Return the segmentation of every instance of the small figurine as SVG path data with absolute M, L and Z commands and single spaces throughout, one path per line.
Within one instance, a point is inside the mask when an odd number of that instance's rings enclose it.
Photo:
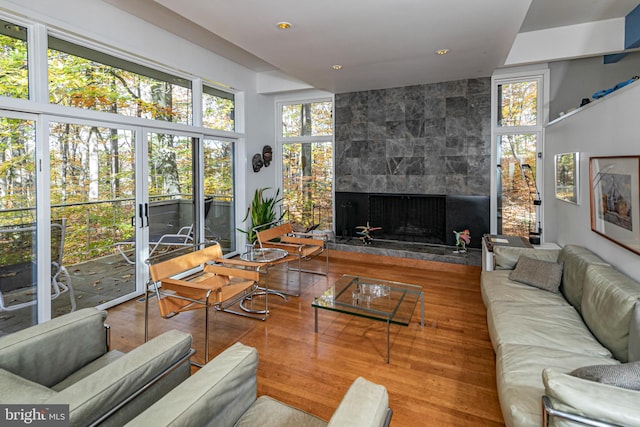
M 467 253 L 466 245 L 470 244 L 470 233 L 468 229 L 466 229 L 461 232 L 453 231 L 456 237 L 456 249 L 453 253 Z
M 370 227 L 369 223 L 368 221 L 366 226 L 358 226 L 355 228 L 362 231 L 356 231 L 357 234 L 360 235 L 359 239 L 366 245 L 370 244 L 373 239 L 373 238 L 370 233 L 373 231 L 381 230 L 383 228 L 379 227 Z

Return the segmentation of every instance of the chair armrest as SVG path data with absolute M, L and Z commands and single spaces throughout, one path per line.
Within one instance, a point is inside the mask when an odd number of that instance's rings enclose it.
M 281 241 L 287 243 L 291 243 L 301 245 L 324 246 L 326 242 L 325 240 L 319 239 L 301 237 L 297 234 L 294 236 L 282 236 Z
M 338 427 L 342 426 L 357 427 L 380 427 L 388 425 L 391 417 L 387 391 L 385 387 L 368 381 L 359 376 L 352 384 L 339 405 L 337 409 L 329 421 L 328 427 Z
M 548 418 L 547 414 L 566 419 L 576 420 L 580 419 L 584 425 L 599 426 L 614 426 L 621 425 L 631 427 L 640 427 L 640 408 L 637 404 L 640 400 L 640 391 L 631 390 L 579 378 L 570 375 L 557 372 L 551 369 L 544 369 L 542 376 L 546 398 L 550 412 L 543 405 L 543 423 Z M 571 425 L 569 422 L 561 425 Z M 552 421 L 549 425 L 555 425 Z
M 52 387 L 77 370 L 101 356 L 107 351 L 107 335 L 104 324 L 107 315 L 106 311 L 90 308 L 86 308 L 53 319 L 0 338 L 0 368 L 47 387 Z
M 258 360 L 258 355 L 255 348 L 236 343 L 220 354 L 189 378 L 130 422 L 127 426 L 161 426 L 170 425 L 174 427 L 183 426 L 187 427 L 204 425 L 233 426 L 243 413 L 255 402 L 257 394 L 257 381 L 256 377 Z
M 258 282 L 260 278 L 259 277 L 259 272 L 255 270 L 242 269 L 220 265 L 214 265 L 208 264 L 204 266 L 204 272 L 210 273 L 232 277 L 238 277 Z
M 578 414 L 560 410 L 554 408 L 551 399 L 547 396 L 542 396 L 543 414 L 543 420 L 542 427 L 549 427 L 551 424 L 551 417 L 559 418 L 583 425 L 595 427 L 622 427 L 622 426 L 592 419 Z
M 295 230 L 292 234 L 297 237 L 302 237 L 316 239 L 326 241 L 324 242 L 328 241 L 328 236 L 326 233 L 314 232 L 316 233 L 310 232 L 295 232 Z
M 207 263 L 209 265 L 228 265 L 240 267 L 245 267 L 248 269 L 252 269 L 259 272 L 266 267 L 264 263 L 253 262 L 251 261 L 246 261 L 239 259 L 219 258 Z
M 73 425 L 90 425 L 109 415 L 132 400 L 165 375 L 167 370 L 187 363 L 187 358 L 192 354 L 191 347 L 192 340 L 191 335 L 173 329 L 143 344 L 101 369 L 71 385 L 47 400 L 46 404 L 69 404 L 70 416 Z

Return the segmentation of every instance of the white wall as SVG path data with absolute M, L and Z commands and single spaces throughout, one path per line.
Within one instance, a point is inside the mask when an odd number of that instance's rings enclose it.
M 562 246 L 566 244 L 578 244 L 589 248 L 611 264 L 636 280 L 640 280 L 640 256 L 591 231 L 589 191 L 589 157 L 611 155 L 640 155 L 640 121 L 637 114 L 640 109 L 640 82 L 636 82 L 559 119 L 549 124 L 545 131 L 544 172 L 545 170 L 544 199 L 543 204 L 545 223 L 543 227 L 546 240 L 555 241 Z M 581 202 L 579 206 L 555 199 L 554 186 L 554 154 L 580 151 L 580 174 L 579 187 Z

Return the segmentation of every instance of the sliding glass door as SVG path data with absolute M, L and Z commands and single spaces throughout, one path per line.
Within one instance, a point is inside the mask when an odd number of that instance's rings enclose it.
M 194 201 L 194 160 L 193 156 L 195 139 L 189 136 L 155 132 L 149 132 L 147 135 L 148 171 L 146 183 L 148 193 L 148 213 L 147 224 L 149 232 L 149 257 L 152 258 L 166 250 L 174 248 L 192 246 L 196 241 L 196 211 Z
M 36 285 L 37 281 L 36 224 L 37 219 L 36 204 L 36 120 L 26 115 L 19 115 L 0 112 L 0 337 L 33 324 L 37 323 L 37 307 L 38 295 Z
M 135 132 L 130 129 L 120 129 L 112 126 L 51 121 L 49 125 L 50 192 L 52 239 L 52 261 L 53 275 L 59 270 L 61 279 L 70 279 L 74 298 L 64 298 L 54 301 L 52 308 L 52 317 L 68 312 L 73 302 L 79 308 L 99 306 L 127 296 L 136 290 L 134 265 L 136 244 L 134 223 L 136 214 L 135 143 Z
M 203 183 L 205 199 L 211 201 L 211 208 L 205 211 L 205 224 L 204 235 L 207 240 L 214 240 L 221 244 L 224 253 L 236 251 L 235 200 L 235 178 L 234 161 L 235 147 L 233 141 L 204 137 L 203 142 Z

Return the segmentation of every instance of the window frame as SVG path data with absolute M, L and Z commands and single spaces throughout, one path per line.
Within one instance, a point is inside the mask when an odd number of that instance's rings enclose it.
M 545 63 L 544 68 L 536 67 L 519 71 L 505 70 L 494 73 L 491 80 L 491 121 L 492 125 L 491 130 L 490 216 L 490 231 L 493 235 L 498 233 L 498 208 L 497 204 L 498 198 L 498 185 L 497 170 L 499 163 L 497 148 L 498 138 L 507 135 L 515 135 L 532 134 L 536 135 L 536 184 L 543 199 L 544 179 L 544 128 L 548 122 L 549 109 L 548 105 L 549 95 L 549 70 Z M 515 83 L 536 80 L 538 87 L 537 91 L 536 124 L 523 126 L 498 126 L 498 111 L 501 107 L 498 101 L 498 91 L 500 85 Z M 544 225 L 543 211 L 539 204 L 536 208 L 536 219 Z
M 283 185 L 283 148 L 284 144 L 330 142 L 332 150 L 332 164 L 331 168 L 332 184 L 332 191 L 331 210 L 333 231 L 335 231 L 335 146 L 335 96 L 328 97 L 316 97 L 289 99 L 276 102 L 276 134 L 274 152 L 274 165 L 276 165 L 275 176 L 275 181 L 281 189 Z M 332 130 L 331 135 L 286 137 L 283 136 L 283 119 L 282 121 L 283 108 L 285 105 L 306 104 L 318 103 L 321 102 L 331 102 L 331 124 Z

